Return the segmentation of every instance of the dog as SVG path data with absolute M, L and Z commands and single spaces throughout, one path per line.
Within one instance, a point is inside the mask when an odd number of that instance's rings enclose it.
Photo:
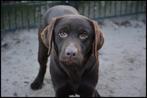
M 39 73 L 38 74 L 34 81 L 32 82 L 31 87 L 33 90 L 41 88 L 43 83 L 44 76 L 46 71 L 46 67 L 48 56 L 50 56 L 50 70 L 51 78 L 55 92 L 55 96 L 58 97 L 68 97 L 69 95 L 73 95 L 77 94 L 81 97 L 87 96 L 91 97 L 95 97 L 100 96 L 97 90 L 96 91 L 96 87 L 98 80 L 98 73 L 99 67 L 98 54 L 98 50 L 103 46 L 104 40 L 103 34 L 100 29 L 96 21 L 95 21 L 84 16 L 80 15 L 76 9 L 70 6 L 60 5 L 59 5 L 48 9 L 46 13 L 44 14 L 42 22 L 39 28 L 38 36 L 39 42 L 38 61 L 40 65 Z

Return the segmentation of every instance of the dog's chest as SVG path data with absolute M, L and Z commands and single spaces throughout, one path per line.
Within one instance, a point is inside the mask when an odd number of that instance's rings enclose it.
M 82 70 L 80 68 L 73 66 L 75 67 L 71 67 L 65 70 L 68 70 L 66 72 L 68 76 L 68 81 L 67 81 L 70 86 L 71 86 L 74 91 L 76 91 L 78 88 L 79 87 L 82 76 Z

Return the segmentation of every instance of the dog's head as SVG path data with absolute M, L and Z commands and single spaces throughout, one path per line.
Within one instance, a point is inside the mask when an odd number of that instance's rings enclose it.
M 98 26 L 97 22 L 96 22 L 85 17 L 80 15 L 67 15 L 69 16 L 65 16 L 54 18 L 52 19 L 49 24 L 42 32 L 42 39 L 45 45 L 45 46 L 49 48 L 49 52 L 50 54 L 52 44 L 54 44 L 54 48 L 59 58 L 59 62 L 60 62 L 67 65 L 71 65 L 75 64 L 80 65 L 87 61 L 89 59 L 87 58 L 93 54 L 96 58 L 97 60 L 98 56 L 98 51 L 102 46 L 104 42 L 104 40 L 103 35 Z

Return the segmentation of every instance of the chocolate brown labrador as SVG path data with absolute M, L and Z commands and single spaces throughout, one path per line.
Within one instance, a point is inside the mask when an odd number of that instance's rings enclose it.
M 56 96 L 69 97 L 67 96 L 77 94 L 82 97 L 87 96 L 95 97 L 99 95 L 96 89 L 96 87 L 98 80 L 99 61 L 98 60 L 98 51 L 102 46 L 104 42 L 103 34 L 100 30 L 98 26 L 97 22 L 79 14 L 77 10 L 74 8 L 70 6 L 65 6 L 61 5 L 59 6 L 55 6 L 49 9 L 44 16 L 43 19 L 41 26 L 40 26 L 38 35 L 39 41 L 39 46 L 38 59 L 40 66 L 39 72 L 36 78 L 32 84 L 31 83 L 31 88 L 34 89 L 38 89 L 42 87 L 44 76 L 45 75 L 48 56 L 50 56 L 50 72 L 52 81 Z

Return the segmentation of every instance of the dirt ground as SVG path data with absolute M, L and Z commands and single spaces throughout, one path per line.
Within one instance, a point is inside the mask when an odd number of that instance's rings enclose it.
M 103 20 L 105 21 L 100 22 L 102 31 L 104 32 L 105 40 L 104 46 L 100 51 L 100 62 L 99 79 L 97 87 L 96 87 L 99 92 L 101 96 L 107 96 L 105 97 L 115 96 L 119 97 L 120 96 L 146 96 L 146 36 L 146 18 L 142 17 L 137 19 L 130 17 L 123 18 L 109 19 Z M 33 81 L 37 74 L 39 69 L 39 65 L 37 61 L 38 44 L 37 35 L 37 29 L 32 29 L 30 30 L 18 30 L 15 32 L 11 32 L 2 37 L 1 41 L 1 96 L 10 96 L 15 97 L 19 96 L 23 97 L 38 96 L 54 96 L 54 92 L 49 71 L 49 63 L 48 66 L 47 72 L 45 76 L 43 88 L 39 90 L 35 91 L 31 90 L 30 87 L 31 82 Z

